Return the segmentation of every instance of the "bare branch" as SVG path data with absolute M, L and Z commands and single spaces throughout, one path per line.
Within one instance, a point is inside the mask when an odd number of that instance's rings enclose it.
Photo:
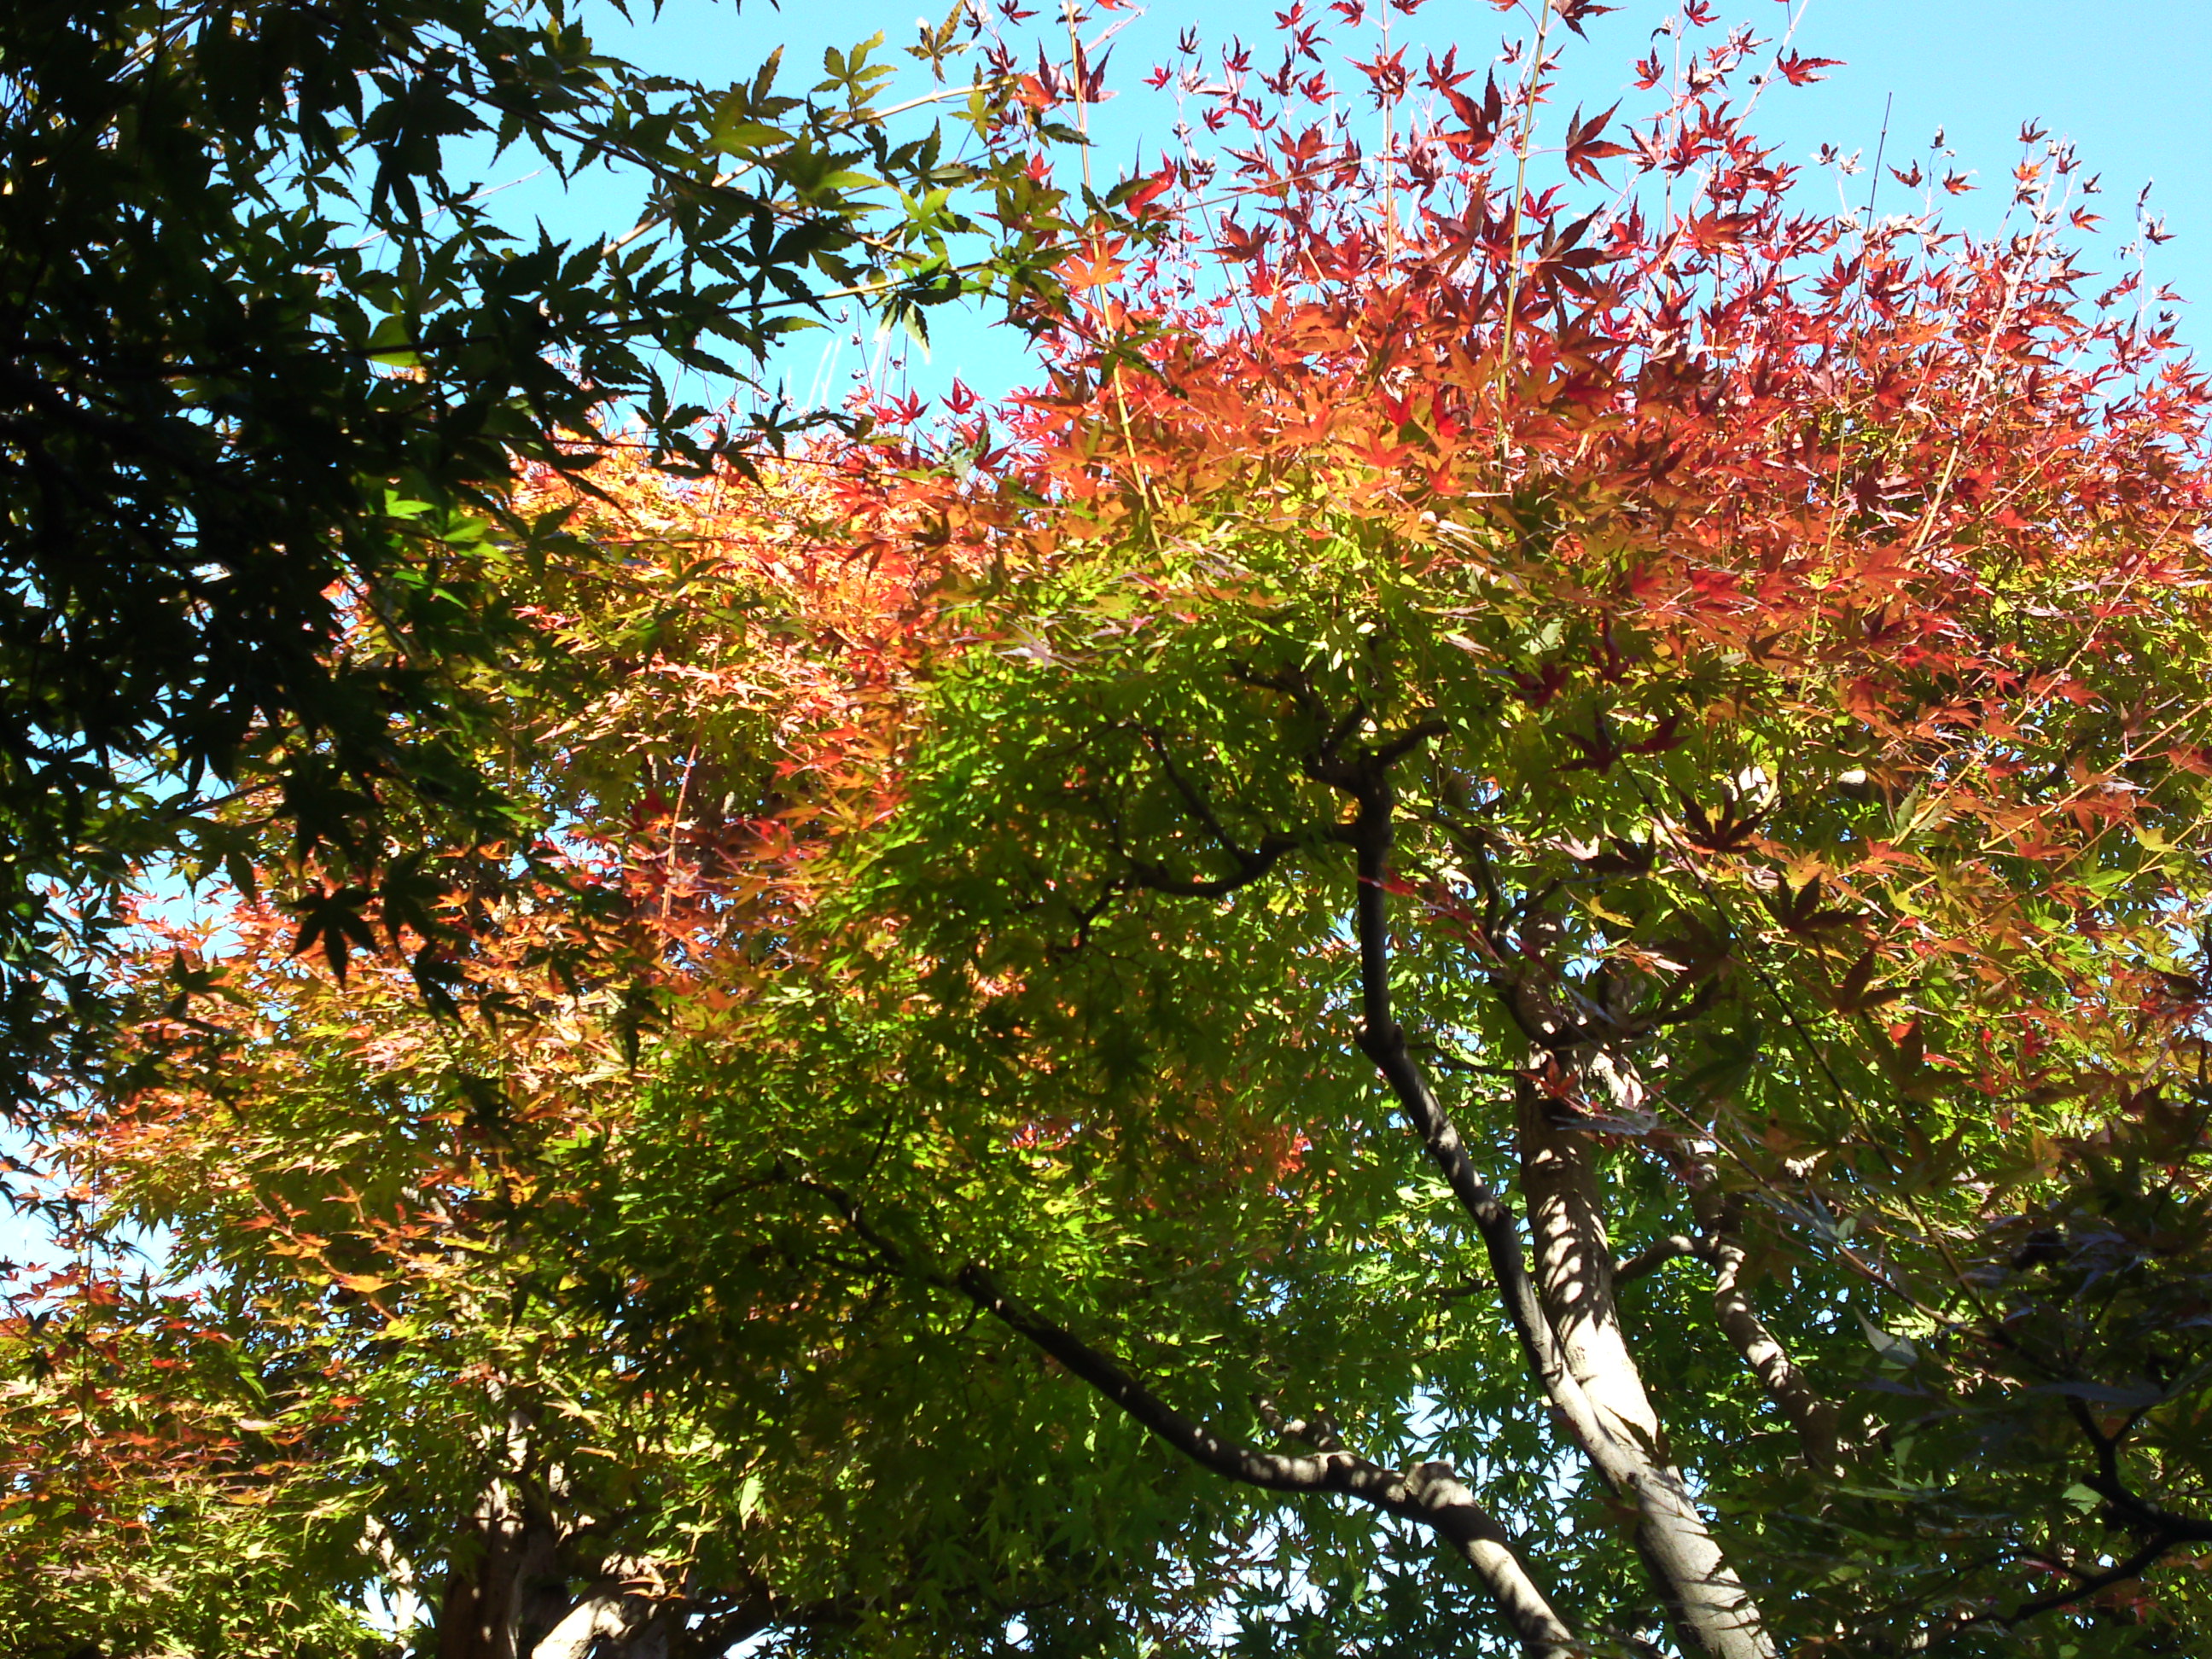
M 1673 1235 L 1656 1241 L 1620 1263 L 1616 1269 L 1614 1278 L 1616 1286 L 1645 1277 L 1673 1260 L 1702 1253 L 1698 1242 L 1683 1235 Z

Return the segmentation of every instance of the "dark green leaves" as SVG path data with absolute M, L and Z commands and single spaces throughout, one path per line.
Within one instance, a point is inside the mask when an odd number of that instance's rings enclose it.
M 59 963 L 102 948 L 115 888 L 136 860 L 164 859 L 211 799 L 272 834 L 310 891 L 378 884 L 387 858 L 432 839 L 510 847 L 522 826 L 484 776 L 469 666 L 508 665 L 521 648 L 504 560 L 532 538 L 505 507 L 521 468 L 575 473 L 617 427 L 690 473 L 829 417 L 775 406 L 705 432 L 706 409 L 671 394 L 674 371 L 706 374 L 738 398 L 761 357 L 825 291 L 861 290 L 899 313 L 908 280 L 923 303 L 1022 272 L 1054 234 L 1033 221 L 1006 261 L 953 195 L 999 190 L 994 163 L 946 165 L 926 112 L 895 129 L 876 40 L 830 55 L 811 94 L 775 93 L 779 54 L 726 91 L 642 74 L 598 51 L 578 14 L 555 1 L 365 0 L 361 3 L 27 0 L 0 15 L 0 999 L 20 1012 L 60 998 Z M 486 150 L 524 147 L 563 180 L 602 167 L 643 185 L 644 216 L 573 242 L 514 238 L 474 177 Z M 58 1068 L 43 1020 L 10 1017 L 0 1036 L 0 1091 L 17 1101 Z M 301 939 L 339 965 L 361 935 L 313 897 Z

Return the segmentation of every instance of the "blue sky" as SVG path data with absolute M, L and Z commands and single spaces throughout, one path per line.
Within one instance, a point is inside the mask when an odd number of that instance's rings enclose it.
M 2126 235 L 2137 191 L 2155 179 L 2151 204 L 2174 238 L 2153 253 L 2152 276 L 2195 297 L 2212 291 L 2212 3 L 2189 0 L 1806 0 L 1794 45 L 1802 54 L 1846 60 L 1816 87 L 1773 88 L 1763 100 L 1757 125 L 1790 161 L 1809 163 L 1822 143 L 1873 156 L 1888 111 L 1888 159 L 1923 155 L 1939 126 L 1960 168 L 1974 169 L 1990 187 L 1952 204 L 1952 222 L 1972 229 L 2001 210 L 2022 123 L 2032 118 L 2076 143 L 2087 171 L 2103 174 L 2109 226 Z M 599 29 L 602 45 L 648 67 L 720 83 L 749 73 L 771 49 L 784 46 L 787 84 L 817 69 L 824 46 L 848 44 L 881 28 L 892 52 L 912 38 L 919 10 L 936 17 L 943 0 L 865 0 L 735 8 L 710 0 L 671 0 L 658 17 Z M 1097 167 L 1116 173 L 1138 155 L 1155 155 L 1166 137 L 1166 106 L 1136 85 L 1144 70 L 1168 56 L 1176 32 L 1194 25 L 1213 44 L 1232 35 L 1264 44 L 1274 28 L 1273 0 L 1221 0 L 1203 5 L 1161 0 L 1127 27 L 1116 45 L 1112 79 L 1128 91 L 1094 113 Z M 1627 64 L 1674 9 L 1673 0 L 1626 0 L 1571 47 L 1565 100 L 1600 107 L 1628 88 Z M 954 371 L 988 392 L 1021 383 L 1027 368 L 1018 344 L 1001 331 L 943 319 L 931 363 L 912 365 L 923 388 L 940 387 Z M 1428 0 L 1397 33 L 1435 50 L 1457 44 L 1463 64 L 1494 56 L 1504 29 L 1517 24 L 1484 0 Z M 594 234 L 626 224 L 634 198 L 600 183 L 561 201 L 540 179 L 503 198 L 519 221 L 541 213 L 558 234 Z M 787 366 L 796 391 L 841 386 L 866 351 L 817 334 L 794 349 Z M 1794 9 L 1774 0 L 1720 0 L 1723 23 L 1743 16 L 1772 35 Z M 1056 0 L 1024 0 L 1041 13 L 1025 27 L 1037 31 L 1054 18 Z M 2185 312 L 2184 337 L 2206 342 L 2203 316 Z M 1904 209 L 1903 191 L 1887 185 L 1887 209 Z M 1832 185 L 1813 184 L 1832 204 Z

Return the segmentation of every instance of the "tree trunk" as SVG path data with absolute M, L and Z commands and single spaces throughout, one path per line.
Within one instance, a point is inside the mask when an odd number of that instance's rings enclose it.
M 1716 1543 L 1674 1460 L 1621 1328 L 1615 1294 L 1613 1262 L 1599 1197 L 1595 1139 L 1571 1108 L 1524 1079 L 1516 1088 L 1517 1134 L 1523 1189 L 1529 1209 L 1534 1277 L 1566 1363 L 1626 1465 L 1612 1474 L 1641 1512 L 1638 1544 L 1661 1578 L 1677 1624 L 1711 1659 L 1774 1659 L 1759 1610 Z M 1577 1081 L 1602 1093 L 1607 1108 L 1632 1109 L 1641 1089 L 1627 1061 L 1595 1052 L 1581 1058 Z
M 559 1565 L 560 1538 L 550 1517 L 531 1514 L 512 1481 L 502 1478 L 493 1480 L 480 1500 L 471 1530 L 475 1548 L 449 1564 L 437 1625 L 439 1659 L 529 1659 L 539 1638 L 560 1621 L 569 1608 L 566 1582 Z

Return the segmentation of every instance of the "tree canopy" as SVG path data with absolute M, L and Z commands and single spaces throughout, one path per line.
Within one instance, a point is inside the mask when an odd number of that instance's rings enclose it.
M 9 594 L 0 622 L 5 1037 L 19 1105 L 89 1061 L 110 896 L 137 860 L 244 863 L 243 844 L 209 805 L 241 793 L 293 841 L 291 890 L 317 931 L 360 934 L 386 915 L 428 919 L 417 865 L 428 817 L 453 820 L 442 837 L 529 842 L 526 808 L 485 787 L 453 665 L 527 648 L 507 599 L 514 570 L 545 556 L 543 535 L 507 506 L 520 465 L 576 468 L 614 437 L 693 468 L 777 441 L 822 416 L 762 400 L 750 419 L 710 430 L 683 385 L 744 383 L 780 337 L 815 322 L 819 295 L 855 295 L 895 322 L 963 295 L 1025 293 L 1057 228 L 1056 202 L 986 141 L 962 149 L 930 117 L 948 106 L 975 142 L 1005 117 L 993 76 L 893 106 L 880 39 L 831 53 L 820 79 L 769 61 L 727 88 L 642 72 L 594 47 L 588 7 L 420 0 L 330 7 L 205 0 L 28 0 L 0 20 L 0 488 Z M 509 227 L 482 170 L 518 160 L 568 182 L 606 174 L 641 188 L 643 216 L 577 241 Z M 963 33 L 951 20 L 908 50 L 942 81 L 962 69 Z
M 800 1653 L 2179 1656 L 2199 1646 L 2212 1528 L 2208 901 L 2207 386 L 2130 275 L 2099 288 L 2066 240 L 2084 179 L 2071 152 L 2031 132 L 2001 229 L 1812 213 L 1747 118 L 1763 91 L 1822 65 L 1684 7 L 1684 69 L 1639 64 L 1652 109 L 1538 143 L 1559 39 L 1595 8 L 1551 3 L 1498 82 L 1358 33 L 1341 64 L 1294 8 L 1279 69 L 1164 67 L 1226 149 L 1185 148 L 1075 234 L 1037 388 L 1000 405 L 879 406 L 867 431 L 690 478 L 588 447 L 525 466 L 508 511 L 574 536 L 514 586 L 542 680 L 465 665 L 481 772 L 547 827 L 526 877 L 432 883 L 469 994 L 441 1013 L 415 987 L 407 928 L 313 951 L 254 882 L 141 921 L 131 1036 L 110 1083 L 56 1119 L 52 1152 L 88 1195 L 76 1259 L 24 1288 L 10 1324 L 0 1628 L 27 1651 L 349 1653 L 390 1648 L 372 1594 L 415 1651 L 463 1656 Z M 1033 123 L 1095 97 L 1082 36 L 1019 88 Z M 163 1231 L 161 1276 L 102 1253 L 137 1227 Z M 1383 138 L 1337 118 L 1370 96 Z

